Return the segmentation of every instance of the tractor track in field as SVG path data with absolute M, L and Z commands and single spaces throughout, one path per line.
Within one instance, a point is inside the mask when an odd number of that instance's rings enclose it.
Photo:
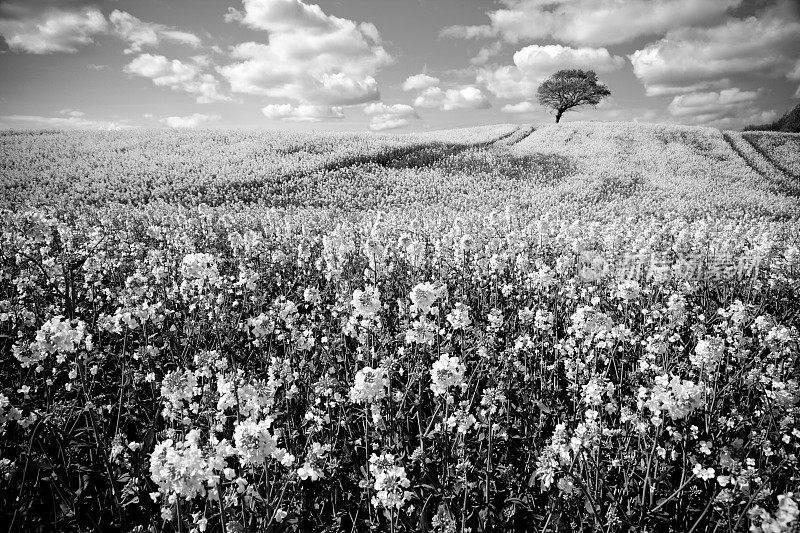
M 276 178 L 276 182 L 282 185 L 286 190 L 291 189 L 294 185 L 317 174 L 330 172 L 345 173 L 363 167 L 373 166 L 390 169 L 415 169 L 432 167 L 442 160 L 474 149 L 485 149 L 497 146 L 509 147 L 519 142 L 531 134 L 535 129 L 531 126 L 524 126 L 503 134 L 496 138 L 471 144 L 459 144 L 438 140 L 416 143 L 372 153 L 348 156 L 338 160 L 328 162 L 316 167 L 300 170 L 292 170 Z M 251 182 L 232 183 L 228 186 L 234 190 L 246 188 L 261 183 L 260 179 Z
M 751 139 L 750 135 L 746 133 L 742 133 L 741 136 L 745 141 L 769 163 L 778 170 L 787 176 L 796 179 L 800 179 L 800 175 L 796 174 L 782 164 L 771 157 L 769 153 Z
M 800 199 L 800 185 L 794 175 L 784 170 L 757 148 L 741 134 L 722 132 L 723 138 L 735 153 L 758 175 L 770 184 L 770 189 L 784 195 Z
M 517 144 L 532 134 L 535 130 L 534 126 L 527 125 L 529 126 L 522 126 L 509 134 L 501 137 L 494 141 L 492 144 L 500 146 L 510 147 Z
M 512 146 L 519 143 L 531 135 L 535 131 L 535 127 L 531 126 L 526 126 L 520 129 L 524 132 L 522 135 L 512 141 L 508 143 L 508 146 Z
M 494 145 L 497 145 L 510 138 L 519 131 L 519 127 L 511 132 L 503 134 L 495 139 L 481 143 L 477 143 L 471 146 L 478 147 L 486 147 Z
M 766 169 L 758 168 L 761 166 L 756 163 L 754 159 L 747 154 L 745 152 L 734 137 L 728 132 L 723 132 L 722 135 L 724 139 L 732 150 L 756 173 L 762 177 L 769 178 Z M 743 142 L 747 142 L 743 139 L 742 137 Z

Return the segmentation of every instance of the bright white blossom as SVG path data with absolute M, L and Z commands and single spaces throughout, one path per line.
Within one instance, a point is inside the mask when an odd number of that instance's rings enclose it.
M 44 322 L 37 332 L 35 341 L 31 343 L 28 351 L 15 350 L 15 355 L 24 368 L 42 360 L 49 355 L 57 354 L 61 357 L 76 352 L 83 341 L 88 344 L 87 348 L 91 349 L 91 336 L 86 334 L 86 324 L 82 321 L 78 320 L 73 323 L 59 315 Z
M 382 399 L 386 396 L 386 392 L 388 385 L 388 381 L 386 371 L 381 368 L 364 367 L 357 372 L 355 378 L 354 383 L 350 391 L 350 400 L 356 403 L 371 403 Z
M 369 463 L 370 473 L 375 477 L 374 485 L 375 495 L 372 500 L 373 505 L 389 509 L 402 509 L 407 501 L 413 495 L 407 490 L 411 484 L 406 475 L 405 468 L 394 464 L 395 459 L 392 454 L 383 454 L 379 457 L 372 453 Z
M 254 465 L 262 463 L 268 458 L 276 454 L 278 450 L 276 440 L 270 431 L 271 421 L 267 419 L 256 422 L 250 419 L 246 419 L 236 424 L 234 431 L 234 442 L 237 454 L 245 465 L 249 464 Z
M 695 348 L 694 353 L 689 356 L 691 364 L 697 367 L 712 367 L 718 363 L 722 358 L 724 354 L 724 340 L 719 338 L 709 337 L 708 338 L 700 340 Z
M 466 369 L 459 357 L 451 357 L 447 354 L 442 354 L 438 360 L 434 362 L 430 371 L 432 381 L 430 387 L 435 396 L 447 394 L 451 387 L 461 387 L 464 383 L 464 376 Z
M 380 311 L 381 307 L 380 294 L 377 288 L 372 286 L 368 286 L 363 290 L 357 289 L 353 292 L 352 303 L 355 315 L 365 318 L 372 318 Z
M 415 309 L 423 315 L 428 313 L 435 302 L 444 293 L 444 287 L 438 287 L 429 282 L 418 284 L 413 288 L 409 296 Z
M 472 322 L 469 315 L 470 307 L 458 301 L 455 305 L 452 311 L 447 315 L 446 319 L 450 323 L 454 330 L 464 329 L 470 326 Z
M 219 276 L 216 257 L 212 254 L 206 253 L 193 253 L 185 255 L 181 263 L 181 272 L 184 278 L 188 280 L 205 280 L 213 282 L 217 280 Z

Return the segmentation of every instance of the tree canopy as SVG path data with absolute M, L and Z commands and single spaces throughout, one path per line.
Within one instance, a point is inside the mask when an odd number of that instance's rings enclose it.
M 606 85 L 598 81 L 596 73 L 590 70 L 586 71 L 578 69 L 563 69 L 553 74 L 540 85 L 537 91 L 537 98 L 540 104 L 555 111 L 557 124 L 565 111 L 585 105 L 595 106 L 605 97 L 611 94 Z

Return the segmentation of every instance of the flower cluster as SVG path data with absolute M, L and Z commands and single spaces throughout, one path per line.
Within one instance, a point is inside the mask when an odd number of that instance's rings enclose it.
M 442 354 L 433 364 L 430 370 L 431 381 L 430 388 L 435 396 L 445 395 L 449 393 L 451 387 L 460 388 L 464 385 L 464 377 L 466 369 L 459 357 L 451 356 L 447 354 Z
M 217 486 L 224 459 L 210 450 L 204 449 L 200 442 L 200 434 L 196 429 L 186 435 L 185 439 L 177 442 L 168 439 L 156 445 L 150 456 L 150 477 L 158 485 L 160 493 L 168 498 L 170 502 L 174 502 L 178 496 L 189 499 L 193 498 L 198 495 L 205 495 L 207 490 Z
M 373 403 L 385 397 L 388 384 L 387 375 L 385 370 L 381 368 L 374 369 L 370 367 L 364 367 L 356 373 L 353 386 L 350 390 L 350 400 L 356 403 Z
M 763 508 L 759 506 L 754 506 L 749 512 L 750 518 L 754 520 L 754 524 L 750 528 L 751 533 L 781 533 L 794 531 L 800 523 L 800 506 L 793 492 L 777 496 L 778 508 L 773 516 Z
M 41 361 L 49 355 L 57 354 L 57 362 L 60 363 L 64 361 L 66 355 L 73 353 L 77 350 L 82 342 L 86 343 L 88 349 L 91 349 L 91 335 L 86 335 L 86 324 L 78 319 L 73 326 L 70 321 L 59 315 L 55 316 L 44 322 L 37 332 L 35 340 L 31 342 L 27 350 L 15 346 L 14 354 L 24 368 Z
M 395 457 L 391 454 L 384 453 L 379 457 L 374 454 L 369 459 L 369 469 L 374 479 L 374 488 L 376 492 L 373 501 L 374 505 L 388 509 L 402 509 L 406 503 L 413 495 L 407 490 L 411 484 L 406 475 L 405 467 L 395 466 Z

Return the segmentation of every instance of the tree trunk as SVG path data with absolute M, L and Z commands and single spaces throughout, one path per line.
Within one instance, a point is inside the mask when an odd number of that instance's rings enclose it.
M 559 123 L 562 116 L 565 111 L 565 110 L 560 109 L 558 110 L 557 111 L 555 123 Z

